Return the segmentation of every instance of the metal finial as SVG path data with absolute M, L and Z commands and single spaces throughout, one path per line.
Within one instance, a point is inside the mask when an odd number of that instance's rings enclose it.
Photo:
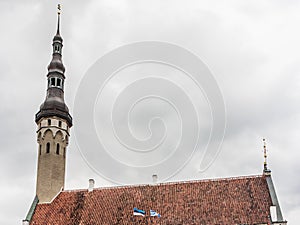
M 59 4 L 57 5 L 58 13 L 59 15 L 61 11 L 61 5 Z
M 61 33 L 59 31 L 61 30 L 59 29 L 60 27 L 60 20 L 61 6 L 60 4 L 57 5 L 58 13 L 57 11 L 58 17 L 58 21 L 57 30 L 57 34 Z
M 263 139 L 263 143 L 264 155 L 264 169 L 265 171 L 268 170 L 267 167 L 267 154 L 266 141 L 267 140 Z

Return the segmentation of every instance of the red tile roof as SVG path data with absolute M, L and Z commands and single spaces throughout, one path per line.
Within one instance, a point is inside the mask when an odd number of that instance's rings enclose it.
M 50 204 L 38 204 L 30 224 L 59 224 L 70 225 L 79 224 L 83 225 L 106 224 L 110 225 L 117 224 L 255 224 L 268 223 L 270 208 L 272 204 L 265 176 L 252 176 L 250 177 L 228 178 L 224 179 L 206 180 L 150 185 L 129 186 L 94 189 L 91 193 L 86 190 L 62 191 Z M 147 212 L 145 217 L 132 215 L 134 206 Z M 150 217 L 149 209 L 152 209 L 161 214 L 161 218 L 155 217 Z

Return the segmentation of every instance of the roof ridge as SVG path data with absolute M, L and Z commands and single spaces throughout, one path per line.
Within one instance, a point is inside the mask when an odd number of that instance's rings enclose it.
M 248 175 L 246 176 L 237 176 L 231 177 L 215 178 L 211 179 L 211 178 L 199 180 L 198 179 L 196 180 L 178 181 L 174 181 L 162 183 L 152 184 L 136 184 L 126 185 L 122 185 L 99 187 L 94 188 L 94 191 L 97 190 L 116 189 L 123 189 L 137 187 L 156 186 L 162 186 L 176 184 L 198 183 L 201 182 L 213 182 L 229 180 L 237 180 L 253 178 L 257 178 L 264 177 L 264 175 Z M 76 192 L 87 191 L 87 189 L 73 189 L 71 190 L 63 190 L 62 193 L 67 192 Z

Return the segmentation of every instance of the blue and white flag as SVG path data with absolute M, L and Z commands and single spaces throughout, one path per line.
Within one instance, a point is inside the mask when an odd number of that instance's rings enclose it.
M 154 217 L 155 216 L 159 217 L 160 219 L 161 215 L 160 214 L 153 210 L 150 210 L 150 216 Z
M 145 216 L 145 211 L 143 210 L 137 209 L 139 208 L 134 208 L 134 210 L 133 215 L 144 216 Z

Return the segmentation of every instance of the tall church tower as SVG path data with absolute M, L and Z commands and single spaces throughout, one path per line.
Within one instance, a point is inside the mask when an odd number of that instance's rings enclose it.
M 66 152 L 70 134 L 69 132 L 72 125 L 72 119 L 67 106 L 64 101 L 64 94 L 65 68 L 62 62 L 62 54 L 63 40 L 60 34 L 60 11 L 58 11 L 58 17 L 57 32 L 53 39 L 53 50 L 52 59 L 48 67 L 47 82 L 47 91 L 46 98 L 36 115 L 35 120 L 37 126 L 38 158 L 37 178 L 36 193 L 40 203 L 49 202 L 64 188 L 65 177 Z M 57 9 L 60 10 L 60 5 Z

